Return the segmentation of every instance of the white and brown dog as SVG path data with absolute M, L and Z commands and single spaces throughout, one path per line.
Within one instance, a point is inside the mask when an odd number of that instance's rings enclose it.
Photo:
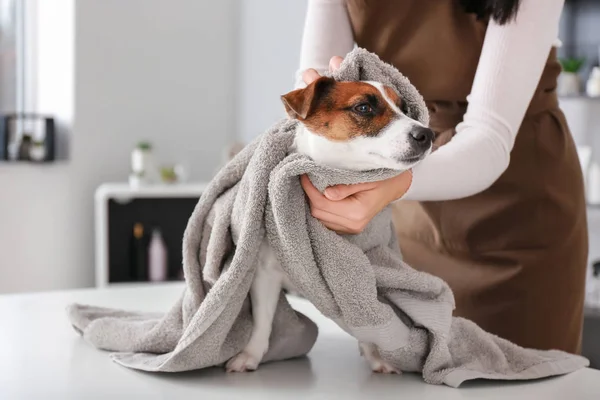
M 296 90 L 281 97 L 289 117 L 299 120 L 293 151 L 306 155 L 319 164 L 342 169 L 361 171 L 383 168 L 405 171 L 414 166 L 431 152 L 434 132 L 408 116 L 406 103 L 393 89 L 376 82 L 338 82 L 331 78 L 321 77 L 305 88 Z M 250 340 L 243 350 L 227 362 L 226 370 L 240 372 L 256 369 L 268 347 L 275 310 L 281 290 L 287 279 L 266 239 L 261 246 L 260 254 L 250 293 L 253 318 L 253 328 Z M 385 373 L 401 373 L 396 368 L 382 359 L 375 345 L 368 343 L 359 343 L 361 352 L 370 364 L 373 371 Z

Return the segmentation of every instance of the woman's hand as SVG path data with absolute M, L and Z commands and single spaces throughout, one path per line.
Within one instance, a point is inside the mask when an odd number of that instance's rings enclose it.
M 302 75 L 303 80 L 307 85 L 311 83 L 320 77 L 320 74 L 314 69 L 311 68 L 304 71 Z M 329 68 L 331 72 L 335 71 L 335 70 L 339 69 L 340 65 L 343 60 L 343 58 L 339 56 L 335 56 L 330 59 Z
M 322 194 L 315 188 L 306 175 L 301 176 L 301 184 L 309 199 L 312 216 L 321 221 L 326 227 L 339 233 L 354 234 L 362 232 L 372 218 L 392 202 L 403 196 L 410 186 L 412 179 L 412 173 L 408 171 L 397 176 L 381 181 L 349 185 L 339 185 L 330 187 Z
M 412 181 L 412 174 L 409 170 L 397 176 L 383 181 L 351 185 L 339 185 L 327 188 L 324 195 L 317 190 L 306 176 L 301 176 L 301 184 L 309 199 L 312 215 L 323 223 L 326 227 L 339 233 L 356 234 L 361 232 L 371 220 L 376 215 L 389 204 L 403 196 L 409 188 Z M 304 82 L 309 84 L 320 77 L 319 73 L 313 69 L 307 69 L 302 75 Z M 343 58 L 336 56 L 330 59 L 329 70 L 334 71 L 339 68 Z

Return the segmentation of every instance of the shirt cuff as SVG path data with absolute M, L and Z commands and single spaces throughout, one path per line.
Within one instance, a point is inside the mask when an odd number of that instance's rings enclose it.
M 417 200 L 421 196 L 423 183 L 422 185 L 423 178 L 422 180 L 419 171 L 418 165 L 411 169 L 411 182 L 406 192 L 399 198 L 395 201 L 406 201 Z

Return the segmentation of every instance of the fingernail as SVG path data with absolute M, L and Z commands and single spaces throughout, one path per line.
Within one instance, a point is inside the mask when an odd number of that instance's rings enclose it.
M 325 196 L 331 200 L 335 200 L 339 198 L 339 191 L 335 188 L 326 188 L 324 192 Z

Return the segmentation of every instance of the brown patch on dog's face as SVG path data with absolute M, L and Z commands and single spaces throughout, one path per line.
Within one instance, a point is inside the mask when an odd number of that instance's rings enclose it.
M 405 102 L 403 102 L 402 98 L 397 94 L 395 90 L 390 87 L 386 86 L 384 86 L 384 91 L 386 95 L 398 108 L 403 114 L 407 114 L 408 110 L 407 111 L 407 106 Z
M 393 109 L 377 87 L 363 82 L 337 82 L 331 78 L 321 77 L 303 89 L 299 89 L 282 96 L 282 100 L 290 117 L 298 119 L 313 133 L 324 136 L 333 141 L 346 141 L 358 136 L 377 136 L 388 125 L 398 117 L 397 111 Z M 393 89 L 384 87 L 385 94 L 401 109 L 402 103 L 400 98 Z

